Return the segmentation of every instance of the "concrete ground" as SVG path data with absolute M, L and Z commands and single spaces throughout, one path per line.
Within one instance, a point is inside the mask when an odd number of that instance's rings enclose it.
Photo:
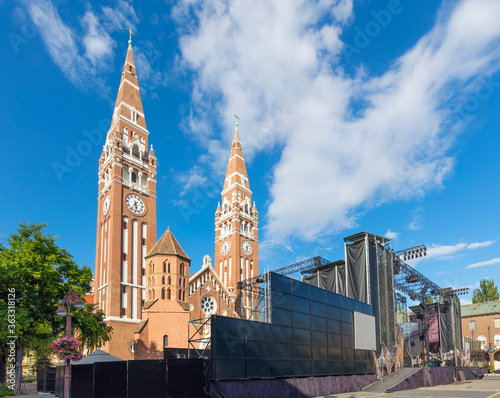
M 330 395 L 326 397 L 316 397 L 319 398 L 370 398 L 374 397 L 397 398 L 409 398 L 413 397 L 426 398 L 491 398 L 495 397 L 500 398 L 500 375 L 494 375 L 486 374 L 483 379 L 476 380 L 457 383 L 432 387 L 425 387 L 417 389 L 391 393 L 359 392 Z M 53 394 L 41 394 L 37 395 L 22 395 L 16 396 L 22 398 L 54 398 Z
M 482 379 L 431 387 L 423 387 L 418 389 L 389 393 L 362 392 L 346 393 L 326 396 L 330 398 L 370 398 L 374 397 L 397 398 L 417 397 L 436 398 L 491 398 L 496 397 L 500 398 L 500 375 L 493 375 L 487 374 Z M 327 398 L 325 397 L 317 397 L 320 398 Z

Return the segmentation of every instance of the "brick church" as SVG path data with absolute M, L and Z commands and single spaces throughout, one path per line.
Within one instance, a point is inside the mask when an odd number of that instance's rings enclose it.
M 205 256 L 200 270 L 190 274 L 191 260 L 168 227 L 157 242 L 156 231 L 156 158 L 152 146 L 148 147 L 149 132 L 147 128 L 133 55 L 130 39 L 111 124 L 99 163 L 99 181 L 95 279 L 95 302 L 104 313 L 106 322 L 113 327 L 112 339 L 102 349 L 124 360 L 133 359 L 162 358 L 165 348 L 188 348 L 188 323 L 190 319 L 206 318 L 213 314 L 237 317 L 236 306 L 237 282 L 259 275 L 258 254 L 258 213 L 252 197 L 237 124 L 235 130 L 220 201 L 215 212 L 215 252 L 213 264 L 209 255 Z

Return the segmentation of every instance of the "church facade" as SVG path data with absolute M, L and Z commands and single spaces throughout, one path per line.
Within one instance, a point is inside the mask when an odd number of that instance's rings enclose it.
M 152 147 L 148 150 L 149 131 L 147 130 L 134 61 L 131 40 L 130 40 L 111 124 L 99 163 L 99 180 L 95 280 L 95 303 L 104 312 L 106 322 L 113 327 L 112 339 L 102 349 L 124 360 L 163 358 L 164 349 L 188 347 L 188 322 L 193 319 L 205 319 L 214 314 L 238 318 L 242 308 L 236 309 L 237 283 L 259 275 L 258 252 L 258 212 L 252 197 L 237 123 L 235 130 L 220 201 L 215 212 L 215 251 L 214 262 L 206 255 L 200 270 L 190 273 L 191 260 L 169 229 L 156 241 L 156 158 Z M 205 328 L 200 338 L 209 338 L 209 328 Z

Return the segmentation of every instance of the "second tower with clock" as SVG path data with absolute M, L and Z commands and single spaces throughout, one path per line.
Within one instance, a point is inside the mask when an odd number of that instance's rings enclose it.
M 222 192 L 222 197 L 215 214 L 215 254 L 214 269 L 220 279 L 228 289 L 230 293 L 236 294 L 237 283 L 244 280 L 255 277 L 259 275 L 258 255 L 258 213 L 255 205 L 252 201 L 252 193 L 250 187 L 237 124 L 236 125 L 227 171 Z

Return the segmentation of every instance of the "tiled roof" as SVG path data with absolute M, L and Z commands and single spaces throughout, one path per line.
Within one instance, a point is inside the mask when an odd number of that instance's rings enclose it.
M 148 319 L 141 321 L 138 325 L 135 331 L 133 332 L 136 333 L 140 333 L 145 325 L 148 321 Z
M 158 297 L 157 299 L 146 301 L 145 302 L 143 308 L 144 309 L 149 309 L 157 300 L 158 302 Z
M 154 255 L 160 254 L 165 255 L 176 255 L 185 259 L 190 261 L 190 259 L 184 251 L 173 235 L 169 228 L 168 228 L 152 249 L 145 257 L 150 257 Z
M 485 302 L 466 305 L 461 306 L 461 317 L 468 317 L 481 316 L 495 314 L 500 314 L 500 301 L 491 301 L 489 302 Z
M 176 301 L 185 311 L 189 311 L 190 309 L 190 304 L 186 302 L 181 302 L 183 301 L 176 300 Z

